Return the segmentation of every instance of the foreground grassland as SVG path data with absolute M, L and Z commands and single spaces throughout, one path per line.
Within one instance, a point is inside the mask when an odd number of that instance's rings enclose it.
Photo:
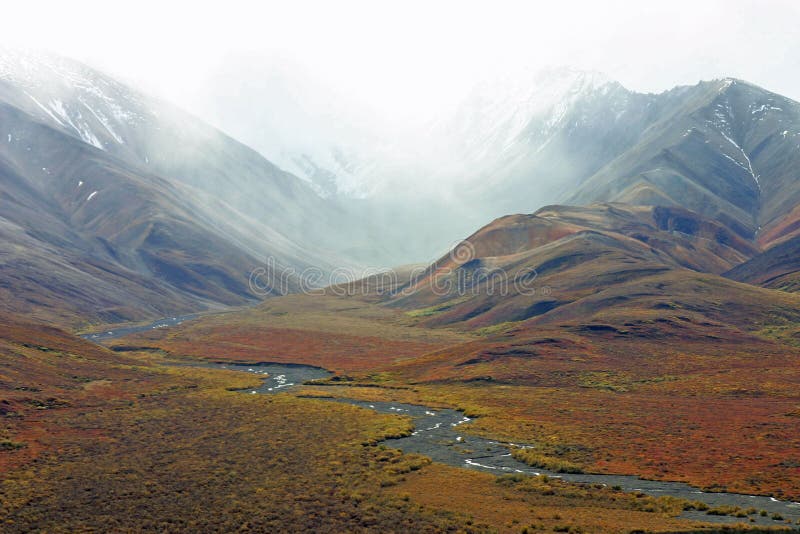
M 383 416 L 347 406 L 299 399 L 290 396 L 270 397 L 244 395 L 227 389 L 252 385 L 252 378 L 234 373 L 170 368 L 143 370 L 138 393 L 131 397 L 108 382 L 103 405 L 87 404 L 68 390 L 60 390 L 60 405 L 43 410 L 15 412 L 14 423 L 4 431 L 21 448 L 0 452 L 5 462 L 0 488 L 0 529 L 4 532 L 157 531 L 330 531 L 401 530 L 410 531 L 475 530 L 465 517 L 425 509 L 382 490 L 401 482 L 405 474 L 424 467 L 429 461 L 375 446 L 380 438 L 408 433 L 408 422 L 402 418 Z M 128 379 L 136 380 L 137 369 L 127 368 Z M 95 372 L 108 372 L 95 361 Z
M 573 486 L 541 478 L 503 478 L 430 463 L 427 459 L 387 449 L 377 442 L 386 437 L 403 435 L 411 430 L 407 419 L 302 396 L 307 394 L 394 399 L 462 408 L 479 417 L 468 431 L 541 443 L 545 460 L 594 469 L 600 462 L 632 458 L 629 464 L 609 464 L 615 469 L 639 469 L 662 437 L 658 426 L 644 421 L 661 407 L 655 404 L 642 414 L 641 376 L 582 375 L 577 388 L 503 384 L 490 380 L 426 379 L 427 374 L 448 376 L 454 368 L 437 360 L 442 351 L 483 341 L 471 335 L 448 331 L 417 331 L 404 315 L 388 312 L 374 320 L 370 309 L 327 303 L 309 310 L 277 309 L 278 323 L 237 324 L 236 318 L 208 318 L 174 331 L 160 331 L 118 341 L 130 347 L 140 343 L 163 351 L 113 353 L 55 330 L 11 321 L 0 323 L 0 457 L 0 532 L 156 531 L 183 532 L 227 531 L 408 532 L 722 532 L 721 528 L 676 518 L 686 503 L 617 492 L 610 488 Z M 254 386 L 253 377 L 239 373 L 162 365 L 166 351 L 178 358 L 205 352 L 217 360 L 276 361 L 275 347 L 289 347 L 300 361 L 320 365 L 340 361 L 338 385 L 312 386 L 275 396 L 247 395 L 232 390 Z M 627 435 L 642 455 L 630 457 L 630 444 L 614 445 L 626 421 L 635 421 Z M 292 312 L 299 316 L 291 335 L 280 321 Z M 614 413 L 621 425 L 599 432 L 599 428 Z M 614 383 L 615 389 L 585 386 L 588 379 Z M 364 350 L 350 358 L 336 358 L 355 346 Z M 695 410 L 691 394 L 685 395 L 683 410 Z M 672 479 L 681 467 L 668 460 L 664 452 Z M 646 387 L 657 388 L 676 380 L 646 382 Z M 650 427 L 653 442 L 637 441 Z M 701 379 L 686 391 L 705 388 Z M 320 346 L 313 340 L 328 334 Z M 695 432 L 707 432 L 702 421 Z M 775 391 L 785 391 L 776 380 Z
M 153 332 L 124 342 L 158 347 L 173 354 L 224 360 L 298 362 L 326 367 L 339 373 L 334 387 L 317 388 L 312 394 L 357 397 L 366 400 L 393 400 L 462 408 L 481 417 L 466 431 L 484 436 L 539 445 L 553 464 L 593 472 L 636 474 L 655 479 L 682 481 L 713 490 L 763 494 L 791 500 L 800 500 L 800 350 L 758 332 L 749 333 L 713 324 L 690 323 L 691 338 L 685 338 L 684 321 L 642 314 L 624 318 L 637 337 L 614 326 L 587 332 L 580 326 L 526 328 L 507 324 L 487 334 L 418 327 L 416 317 L 354 299 L 296 297 L 271 301 L 257 310 L 204 319 L 172 331 Z
M 663 532 L 716 531 L 698 524 L 673 518 L 683 509 L 677 501 L 622 494 L 606 488 L 576 487 L 545 479 L 501 478 L 432 464 L 425 458 L 403 454 L 376 444 L 383 437 L 403 435 L 411 430 L 408 420 L 346 405 L 296 397 L 290 394 L 269 397 L 243 394 L 229 389 L 251 386 L 253 378 L 236 373 L 197 369 L 120 365 L 114 367 L 130 373 L 132 381 L 141 373 L 136 396 L 114 390 L 114 380 L 106 384 L 106 403 L 91 407 L 61 390 L 62 405 L 37 412 L 35 424 L 47 431 L 37 435 L 17 433 L 13 437 L 36 442 L 36 454 L 15 457 L 18 451 L 4 451 L 8 462 L 0 484 L 0 518 L 3 532 L 158 531 L 243 531 L 264 532 L 287 531 L 346 532 L 372 531 L 471 532 L 621 532 L 642 531 Z M 19 414 L 22 429 L 34 418 L 29 413 Z

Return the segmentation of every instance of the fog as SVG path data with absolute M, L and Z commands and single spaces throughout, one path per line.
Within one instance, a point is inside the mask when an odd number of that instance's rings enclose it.
M 138 2 L 119 5 L 101 1 L 29 2 L 5 7 L 0 44 L 44 49 L 82 61 L 185 109 L 250 146 L 281 167 L 308 181 L 322 197 L 332 197 L 379 230 L 380 240 L 402 250 L 392 259 L 426 260 L 495 217 L 511 211 L 532 212 L 543 204 L 564 198 L 558 182 L 564 176 L 574 181 L 589 175 L 591 168 L 581 168 L 556 142 L 549 145 L 519 125 L 513 105 L 528 109 L 527 121 L 538 112 L 530 96 L 575 89 L 574 72 L 600 73 L 636 92 L 660 92 L 679 85 L 728 76 L 742 78 L 795 99 L 800 99 L 800 4 L 791 0 L 753 1 L 698 0 L 642 3 L 634 1 L 533 3 L 504 1 L 486 3 L 463 1 L 385 3 L 347 0 L 338 2 Z M 508 148 L 523 134 L 534 144 L 515 151 Z M 479 157 L 481 150 L 513 155 L 508 158 Z M 500 176 L 506 181 L 490 192 L 489 185 Z M 543 71 L 552 74 L 543 81 L 538 78 Z
M 641 3 L 634 1 L 533 3 L 501 1 L 493 3 L 461 1 L 389 3 L 345 0 L 338 2 L 142 2 L 116 3 L 80 0 L 67 3 L 34 1 L 4 6 L 1 39 L 9 44 L 42 47 L 86 61 L 133 81 L 202 115 L 210 114 L 204 87 L 233 56 L 261 57 L 301 69 L 326 85 L 370 105 L 392 119 L 415 120 L 451 103 L 492 70 L 565 64 L 582 69 L 600 70 L 634 90 L 655 91 L 712 77 L 732 76 L 744 78 L 800 100 L 800 32 L 800 4 L 791 0 L 751 1 L 700 0 Z M 239 71 L 226 74 L 246 81 L 253 69 L 244 64 Z

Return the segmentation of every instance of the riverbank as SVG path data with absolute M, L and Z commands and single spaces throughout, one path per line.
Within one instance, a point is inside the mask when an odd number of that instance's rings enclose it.
M 666 496 L 701 503 L 718 514 L 725 509 L 731 509 L 731 515 L 708 514 L 705 510 L 688 510 L 680 517 L 723 524 L 743 523 L 765 526 L 787 526 L 787 521 L 800 522 L 800 503 L 789 502 L 761 496 L 707 492 L 683 483 L 645 480 L 635 476 L 577 473 L 564 473 L 532 468 L 513 457 L 510 451 L 512 447 L 526 447 L 525 444 L 504 443 L 467 434 L 465 430 L 471 419 L 459 411 L 392 402 L 365 401 L 352 399 L 314 397 L 323 400 L 353 405 L 385 414 L 404 415 L 411 418 L 415 428 L 410 435 L 383 441 L 387 446 L 401 450 L 406 453 L 421 454 L 436 462 L 457 467 L 488 472 L 499 475 L 545 476 L 573 483 L 605 486 L 632 493 L 639 493 L 656 497 Z M 319 368 L 306 366 L 268 363 L 262 364 L 249 364 L 208 363 L 201 366 L 212 368 L 241 371 L 265 376 L 262 387 L 243 390 L 250 393 L 274 394 L 307 381 L 326 377 L 330 374 Z M 735 517 L 736 509 L 745 517 Z

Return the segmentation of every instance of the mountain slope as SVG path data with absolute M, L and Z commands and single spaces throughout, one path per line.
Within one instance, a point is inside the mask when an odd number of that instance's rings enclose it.
M 263 227 L 280 229 L 286 239 L 298 241 L 302 238 L 316 244 L 327 242 L 327 236 L 322 236 L 323 229 L 341 214 L 332 203 L 325 202 L 301 180 L 279 169 L 254 151 L 174 106 L 147 96 L 89 67 L 62 57 L 7 51 L 0 59 L 0 99 L 57 130 L 88 143 L 145 172 L 168 178 L 172 183 L 187 185 L 234 208 L 240 214 L 230 224 L 236 226 L 250 219 Z M 215 206 L 204 210 L 204 216 L 220 219 Z M 307 210 L 313 211 L 318 217 L 308 218 Z M 228 221 L 236 213 L 224 213 Z M 7 133 L 14 137 L 12 124 Z
M 725 274 L 726 277 L 739 281 L 766 287 L 791 291 L 800 291 L 800 236 L 796 236 L 772 247 L 748 261 L 737 266 Z
M 709 273 L 721 274 L 758 253 L 756 247 L 724 226 L 680 208 L 628 206 L 619 204 L 597 204 L 585 207 L 549 206 L 532 215 L 518 215 L 503 217 L 484 227 L 406 286 L 395 290 L 389 300 L 390 305 L 412 310 L 427 325 L 459 324 L 467 328 L 478 328 L 509 321 L 542 320 L 560 315 L 567 309 L 571 317 L 588 320 L 593 314 L 618 304 L 635 307 L 637 298 L 645 299 L 645 294 L 638 290 L 622 298 L 594 301 L 595 295 L 614 290 L 621 293 L 641 281 L 653 278 L 706 279 Z M 656 299 L 646 306 L 653 306 L 671 296 L 663 287 L 651 295 Z
M 569 202 L 614 201 L 638 204 L 679 205 L 723 222 L 744 236 L 753 237 L 761 227 L 784 215 L 800 202 L 800 191 L 796 174 L 800 159 L 800 104 L 739 80 L 726 79 L 674 90 L 679 96 L 673 109 L 641 133 L 638 143 L 585 181 L 575 193 L 568 198 Z
M 435 136 L 445 139 L 458 164 L 454 173 L 465 177 L 463 198 L 476 197 L 504 213 L 531 212 L 542 201 L 581 205 L 596 202 L 620 202 L 632 204 L 681 206 L 719 221 L 749 238 L 800 203 L 797 170 L 800 159 L 800 104 L 749 83 L 729 78 L 675 88 L 655 95 L 633 92 L 599 74 L 568 69 L 553 69 L 477 87 L 451 118 L 437 125 Z
M 138 318 L 193 309 L 208 303 L 242 304 L 255 297 L 249 294 L 247 274 L 238 266 L 257 265 L 257 259 L 232 245 L 192 213 L 191 202 L 184 193 L 158 177 L 139 174 L 92 147 L 35 122 L 14 108 L 0 106 L 3 124 L 14 123 L 15 141 L 0 148 L 0 168 L 3 176 L 1 209 L 4 256 L 2 265 L 5 309 L 35 315 L 38 309 L 47 314 L 64 309 L 65 316 L 84 314 L 107 321 Z M 205 273 L 217 276 L 204 279 Z
M 324 241 L 321 228 L 339 215 L 298 179 L 279 170 L 256 153 L 181 111 L 147 98 L 90 69 L 61 58 L 4 54 L 0 63 L 0 174 L 0 231 L 3 235 L 2 278 L 3 308 L 72 323 L 83 318 L 107 321 L 138 319 L 222 305 L 241 305 L 256 299 L 247 282 L 251 271 L 272 256 L 278 265 L 299 272 L 311 266 L 330 271 L 335 255 L 314 244 Z M 281 291 L 297 289 L 296 280 L 289 276 Z
M 390 139 L 381 139 L 355 117 L 336 116 L 337 129 L 351 133 L 339 137 L 319 134 L 313 155 L 303 146 L 285 149 L 292 161 L 302 162 L 304 175 L 320 177 L 329 193 L 374 220 L 382 240 L 407 249 L 396 262 L 422 261 L 445 250 L 447 246 L 489 220 L 511 213 L 529 213 L 549 203 L 585 205 L 594 202 L 620 202 L 641 205 L 681 206 L 722 223 L 749 239 L 800 203 L 796 185 L 800 140 L 800 109 L 796 102 L 734 78 L 708 81 L 651 95 L 632 91 L 598 73 L 563 68 L 533 72 L 522 70 L 476 85 L 461 102 L 431 118 L 428 126 L 411 135 L 395 128 Z M 420 203 L 420 191 L 424 191 L 424 212 L 436 218 L 434 232 L 412 210 Z M 270 108 L 271 102 L 255 103 L 263 117 L 292 112 Z M 306 113 L 297 117 L 312 132 L 328 131 L 325 124 L 316 125 Z M 400 228 L 417 237 L 405 241 Z M 358 141 L 354 131 L 363 133 L 366 140 Z M 303 93 L 304 101 L 315 101 L 310 95 Z

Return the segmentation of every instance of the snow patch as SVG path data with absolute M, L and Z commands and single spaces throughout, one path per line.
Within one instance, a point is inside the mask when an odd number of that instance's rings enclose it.
M 734 158 L 724 153 L 722 153 L 723 157 L 727 158 L 728 159 L 738 166 L 747 171 L 749 171 L 749 169 L 743 164 Z
M 759 192 L 761 192 L 761 186 L 759 180 L 759 176 L 756 175 L 752 166 L 750 159 L 746 153 L 741 146 L 737 143 L 730 137 L 720 130 L 721 135 L 729 142 L 738 149 L 745 160 L 747 164 L 746 168 L 754 180 Z M 743 169 L 745 167 L 742 165 Z
M 102 112 L 87 104 L 83 99 L 79 99 L 85 108 L 86 107 L 103 126 L 106 130 L 115 140 L 119 144 L 124 144 L 124 140 L 122 138 L 112 127 L 108 120 Z
M 45 106 L 40 102 L 31 94 L 26 92 L 25 94 L 43 111 L 60 125 L 62 126 L 66 126 L 49 108 Z
M 32 95 L 28 92 L 24 93 L 43 111 L 59 125 L 66 128 L 68 127 L 75 131 L 83 141 L 96 147 L 105 150 L 100 141 L 86 124 L 78 120 L 77 124 L 67 112 L 62 101 L 58 99 L 51 99 L 48 106 L 44 105 Z M 81 118 L 80 113 L 77 113 L 79 119 Z

